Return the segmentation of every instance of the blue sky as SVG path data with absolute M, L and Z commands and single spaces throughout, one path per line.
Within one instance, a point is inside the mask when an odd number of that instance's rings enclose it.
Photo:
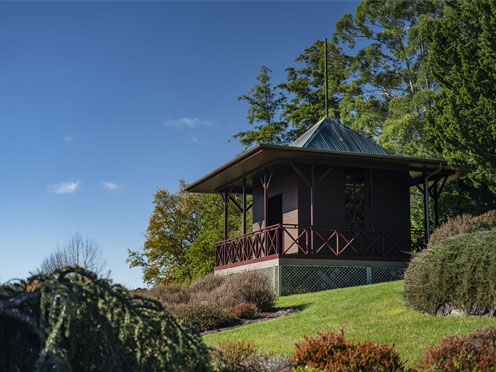
M 129 287 L 142 286 L 140 269 L 129 269 L 126 261 L 128 248 L 135 250 L 143 246 L 146 227 L 153 208 L 153 195 L 157 187 L 176 190 L 179 178 L 191 182 L 229 160 L 243 149 L 238 143 L 228 141 L 232 134 L 247 129 L 246 104 L 236 99 L 252 87 L 262 63 L 272 69 L 275 83 L 285 78 L 284 68 L 294 65 L 294 58 L 317 39 L 331 36 L 336 21 L 346 12 L 353 12 L 357 1 L 329 1 L 320 2 L 0 2 L 0 246 L 0 282 L 17 277 L 27 277 L 56 246 L 64 244 L 76 231 L 97 241 L 109 263 L 113 279 Z

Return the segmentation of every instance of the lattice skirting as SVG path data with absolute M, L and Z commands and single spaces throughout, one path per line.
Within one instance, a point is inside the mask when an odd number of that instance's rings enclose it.
M 293 265 L 277 265 L 268 267 L 255 269 L 267 275 L 276 292 L 282 295 L 286 295 L 324 290 L 369 284 L 402 279 L 405 268 L 371 267 L 345 266 L 315 266 Z

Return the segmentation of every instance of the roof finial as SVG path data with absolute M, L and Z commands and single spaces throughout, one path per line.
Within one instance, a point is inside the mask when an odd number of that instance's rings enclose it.
M 325 64 L 324 68 L 325 70 L 325 115 L 327 118 L 329 114 L 328 111 L 328 61 L 327 42 L 327 38 L 325 38 L 325 43 L 324 47 L 325 55 Z

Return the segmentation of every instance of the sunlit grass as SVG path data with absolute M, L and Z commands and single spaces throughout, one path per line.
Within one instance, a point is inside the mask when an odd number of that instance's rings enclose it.
M 294 343 L 304 335 L 331 329 L 337 331 L 344 327 L 345 337 L 356 340 L 367 339 L 388 344 L 394 344 L 404 360 L 411 362 L 420 358 L 430 343 L 437 344 L 446 334 L 466 334 L 489 325 L 496 326 L 496 319 L 487 317 L 457 316 L 437 317 L 416 312 L 406 307 L 403 297 L 403 281 L 392 282 L 283 297 L 278 299 L 277 306 L 301 306 L 304 310 L 297 314 L 241 327 L 236 329 L 211 334 L 204 337 L 206 344 L 211 345 L 230 339 L 251 339 L 263 350 L 272 350 L 279 353 L 291 354 L 294 348 Z

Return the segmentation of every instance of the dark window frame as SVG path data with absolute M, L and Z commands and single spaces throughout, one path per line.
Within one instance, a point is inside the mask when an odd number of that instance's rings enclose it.
M 344 177 L 344 194 L 345 216 L 345 228 L 353 230 L 367 228 L 369 223 L 369 174 L 367 169 L 357 168 L 345 168 Z

